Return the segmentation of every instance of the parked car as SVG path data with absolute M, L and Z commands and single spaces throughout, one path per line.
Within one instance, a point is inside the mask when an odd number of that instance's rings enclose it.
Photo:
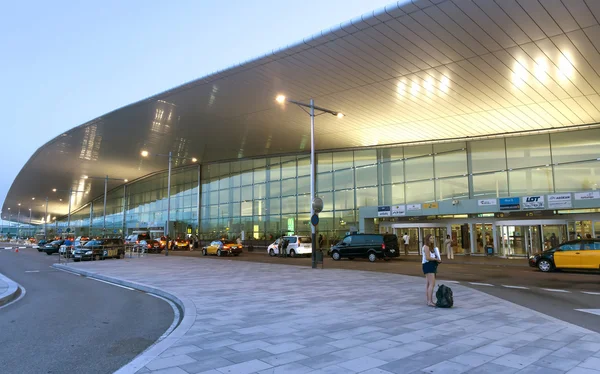
M 145 233 L 136 233 L 131 235 L 130 235 L 125 238 L 125 244 L 135 245 L 136 244 L 143 240 L 149 240 L 150 238 L 149 234 Z
M 236 242 L 229 240 L 217 240 L 212 242 L 207 246 L 202 248 L 202 254 L 205 256 L 209 254 L 213 255 L 215 254 L 220 257 L 221 256 L 225 256 L 231 254 L 237 256 L 242 253 L 242 245 L 238 245 Z
M 48 241 L 44 239 L 43 239 L 38 242 L 38 252 L 42 252 L 43 250 L 44 245 L 48 243 Z
M 176 250 L 182 249 L 189 250 L 190 248 L 190 242 L 186 239 L 185 239 L 178 238 L 173 240 L 174 244 L 173 249 Z
M 160 241 L 152 239 L 147 239 L 149 240 L 143 240 L 138 243 L 139 244 L 134 245 L 134 251 L 136 251 L 140 253 L 159 253 L 162 251 L 162 247 Z
M 311 255 L 312 251 L 312 242 L 311 237 L 307 236 L 300 236 L 294 235 L 292 236 L 284 236 L 283 241 L 287 240 L 288 243 L 286 251 L 288 256 L 293 257 L 297 255 Z M 274 256 L 279 254 L 279 245 L 282 239 L 282 238 L 278 238 L 278 239 L 267 247 L 267 252 L 270 256 Z
M 600 239 L 582 239 L 569 241 L 559 245 L 556 247 L 531 256 L 529 259 L 529 266 L 536 267 L 543 272 L 548 272 L 557 269 L 577 269 L 600 270 Z
M 87 260 L 99 260 L 107 258 L 124 258 L 125 252 L 124 243 L 122 239 L 110 239 L 107 238 L 103 239 L 98 239 L 89 241 L 82 247 L 76 249 L 73 253 L 73 257 L 74 261 Z
M 333 259 L 337 261 L 345 257 L 351 260 L 358 257 L 368 258 L 370 262 L 375 262 L 378 258 L 382 258 L 387 261 L 392 257 L 399 257 L 399 249 L 397 236 L 392 234 L 352 234 L 347 236 L 342 240 L 331 247 L 329 253 Z
M 75 250 L 76 249 L 85 245 L 89 240 L 89 238 L 84 236 L 79 236 L 81 237 L 78 237 L 73 241 L 71 246 L 67 249 L 65 244 L 61 245 L 59 252 L 63 257 L 72 257 L 73 254 Z
M 64 240 L 56 240 L 49 243 L 47 243 L 42 247 L 42 251 L 46 252 L 47 255 L 52 255 L 53 253 L 57 253 L 59 252 L 60 246 L 64 244 Z

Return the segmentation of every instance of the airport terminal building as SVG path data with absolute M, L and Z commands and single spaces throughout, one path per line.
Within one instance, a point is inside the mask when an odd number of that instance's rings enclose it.
M 37 150 L 15 179 L 2 210 L 21 204 L 32 209 L 36 222 L 50 234 L 71 230 L 76 235 L 125 235 L 134 231 L 163 232 L 167 224 L 173 237 L 194 234 L 205 240 L 224 237 L 269 241 L 284 234 L 309 234 L 311 197 L 310 118 L 299 106 L 275 102 L 277 94 L 345 114 L 343 118 L 327 115 L 315 117 L 316 193 L 325 202 L 317 229 L 328 245 L 352 231 L 409 234 L 413 251 L 417 251 L 425 234 L 433 234 L 440 243 L 449 234 L 457 253 L 524 256 L 569 239 L 600 236 L 600 2 L 589 0 L 562 2 L 540 0 L 491 2 L 487 1 L 418 0 L 400 1 L 289 46 L 108 113 L 56 137 Z M 168 157 L 173 156 L 168 200 Z

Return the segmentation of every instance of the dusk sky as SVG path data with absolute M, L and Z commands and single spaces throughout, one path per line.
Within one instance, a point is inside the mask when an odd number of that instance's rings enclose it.
M 3 143 L 0 149 L 0 164 L 3 171 L 0 183 L 0 204 L 2 204 L 14 179 L 36 149 L 63 132 L 115 109 L 289 44 L 320 31 L 388 4 L 390 0 L 320 0 L 286 1 L 258 0 L 253 1 L 181 0 L 170 2 L 146 0 L 79 2 L 59 0 L 53 1 L 5 2 L 0 19 L 3 56 L 0 60 L 1 91 L 0 97 L 5 113 L 2 123 Z

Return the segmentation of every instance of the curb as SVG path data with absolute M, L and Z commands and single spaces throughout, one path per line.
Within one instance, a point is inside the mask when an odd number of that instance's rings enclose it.
M 137 356 L 129 363 L 117 370 L 114 374 L 132 374 L 138 371 L 151 361 L 157 358 L 188 332 L 195 322 L 196 318 L 196 306 L 191 300 L 178 298 L 178 297 L 157 287 L 152 287 L 139 283 L 127 281 L 99 274 L 81 269 L 73 268 L 69 266 L 60 264 L 53 264 L 52 267 L 61 270 L 76 274 L 109 282 L 159 296 L 174 302 L 181 310 L 183 316 L 174 330 L 167 336 L 158 340 Z
M 9 285 L 7 291 L 0 295 L 0 307 L 4 306 L 19 298 L 22 292 L 21 287 L 16 283 L 2 274 L 0 272 L 0 280 Z

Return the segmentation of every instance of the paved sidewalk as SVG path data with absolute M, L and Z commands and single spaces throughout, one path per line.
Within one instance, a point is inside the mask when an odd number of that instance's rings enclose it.
M 9 303 L 18 298 L 21 293 L 21 290 L 17 283 L 14 282 L 10 279 L 0 273 L 0 307 L 1 307 Z
M 194 373 L 227 374 L 262 373 L 464 373 L 559 373 L 600 374 L 600 335 L 460 285 L 453 285 L 455 309 L 435 309 L 424 305 L 424 282 L 422 278 L 393 274 L 333 269 L 315 270 L 303 267 L 236 261 L 223 261 L 207 258 L 195 259 L 179 257 L 151 256 L 141 259 L 68 264 L 69 268 L 159 288 L 174 295 L 191 309 L 187 315 L 196 315 L 194 323 L 177 332 L 179 338 L 137 373 Z

